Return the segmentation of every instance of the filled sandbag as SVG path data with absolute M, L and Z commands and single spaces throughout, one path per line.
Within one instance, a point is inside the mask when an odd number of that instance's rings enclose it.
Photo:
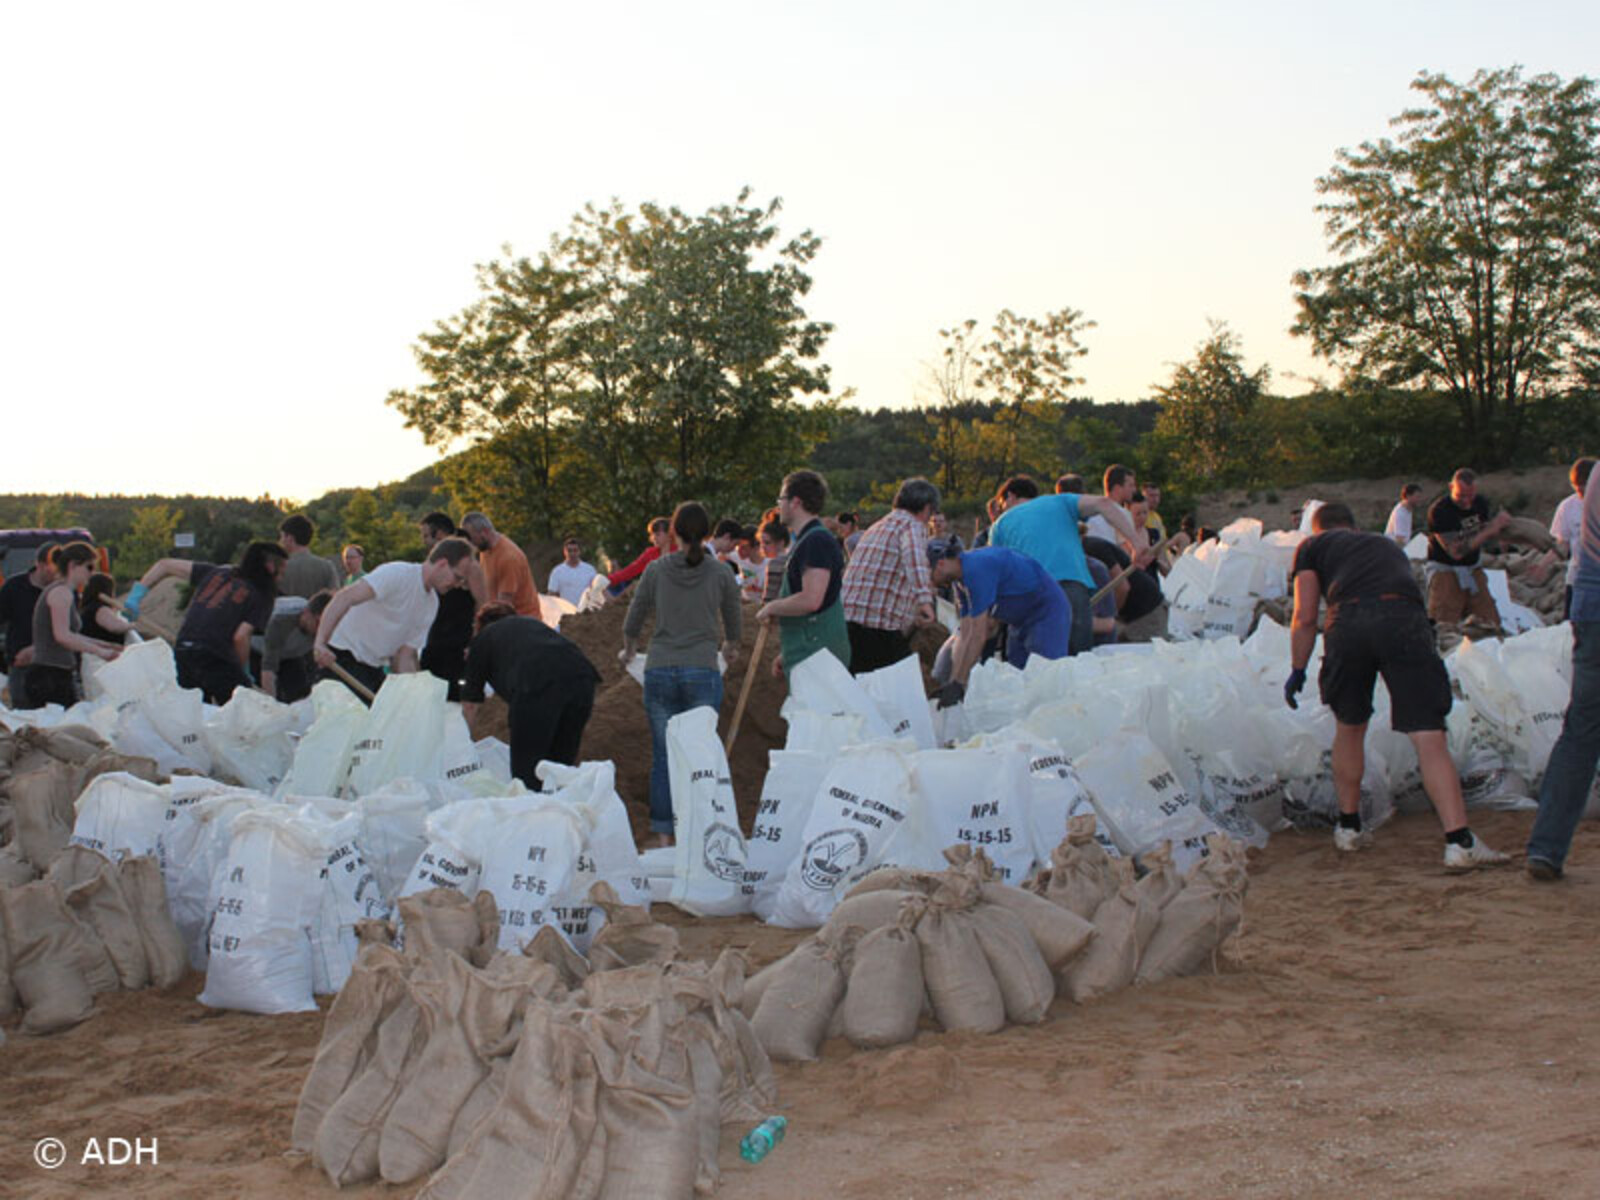
M 311 1154 L 322 1119 L 373 1055 L 380 1024 L 408 994 L 406 979 L 411 965 L 389 946 L 364 949 L 344 986 L 328 1011 L 318 1049 L 298 1099 L 291 1135 L 291 1149 L 304 1154 Z
M 43 1034 L 71 1027 L 94 1012 L 93 994 L 78 964 L 78 930 L 55 883 L 44 879 L 32 883 L 0 890 L 0 913 L 10 954 L 10 978 L 25 1013 L 21 1028 L 29 1034 Z
M 1137 887 L 1131 861 L 1123 860 L 1115 864 L 1119 881 L 1117 891 L 1102 903 L 1093 917 L 1097 935 L 1085 952 L 1061 974 L 1062 990 L 1079 1004 L 1121 990 L 1134 981 L 1142 951 L 1154 935 L 1161 918 L 1160 910 L 1153 907 Z
M 124 893 L 127 897 L 145 950 L 151 986 L 164 990 L 176 985 L 188 969 L 187 949 L 184 939 L 173 918 L 166 897 L 165 883 L 159 862 L 152 856 L 135 856 L 123 860 L 118 869 Z
M 860 1048 L 879 1048 L 910 1041 L 916 1034 L 925 996 L 921 964 L 921 950 L 914 931 L 926 901 L 908 900 L 894 922 L 869 931 L 855 945 L 844 997 L 839 1007 L 842 1034 Z
M 149 966 L 143 943 L 115 863 L 99 852 L 80 846 L 69 846 L 60 853 L 47 876 L 57 884 L 70 911 L 97 935 L 114 967 L 120 988 L 139 991 L 149 983 Z
M 1138 865 L 1146 872 L 1136 883 L 1143 897 L 1157 910 L 1162 910 L 1183 890 L 1184 880 L 1174 864 L 1172 845 L 1169 840 L 1139 856 Z
M 31 863 L 24 858 L 18 845 L 13 842 L 0 847 L 0 887 L 21 885 L 32 881 L 38 876 Z
M 921 952 L 923 976 L 934 1014 L 942 1027 L 949 1032 L 993 1033 L 1004 1026 L 1006 1018 L 1004 997 L 983 950 L 978 929 L 969 911 L 975 904 L 979 886 L 973 881 L 952 880 L 928 901 L 928 908 L 915 929 Z
M 366 1062 L 318 1123 L 312 1146 L 313 1161 L 337 1188 L 375 1178 L 379 1169 L 379 1149 L 382 1129 L 393 1103 L 404 1087 L 428 1034 L 419 1008 L 409 994 L 384 1016 L 377 1029 L 375 1042 Z
M 802 849 L 802 837 L 818 792 L 831 764 L 831 757 L 822 753 L 792 750 L 769 751 L 769 767 L 763 782 L 755 822 L 747 844 L 747 857 L 742 887 L 753 913 L 762 920 L 769 920 L 787 870 Z
M 10 796 L 14 812 L 14 841 L 33 868 L 42 875 L 56 855 L 71 839 L 74 815 L 73 802 L 80 789 L 83 772 L 80 768 L 61 761 L 52 761 L 25 774 L 14 774 L 9 783 Z
M 1193 868 L 1183 887 L 1162 912 L 1160 924 L 1142 954 L 1136 978 L 1141 984 L 1215 968 L 1217 951 L 1238 926 L 1242 918 L 1243 899 L 1248 883 L 1242 848 L 1219 839 L 1213 845 L 1210 854 Z
M 605 912 L 605 923 L 591 943 L 589 958 L 592 969 L 597 972 L 613 970 L 653 963 L 669 963 L 677 957 L 680 941 L 677 929 L 654 921 L 646 907 L 622 904 L 609 883 L 599 882 L 591 888 L 590 899 Z
M 717 734 L 717 710 L 703 705 L 671 717 L 665 730 L 675 832 L 674 871 L 668 902 L 697 916 L 726 916 L 749 911 L 750 898 L 743 889 L 748 851 L 741 831 L 726 753 Z
M 1028 930 L 1050 970 L 1057 971 L 1085 949 L 1096 932 L 1093 924 L 1069 909 L 1022 889 L 996 883 L 984 883 L 980 892 L 980 900 L 985 904 L 1007 910 L 1020 919 Z
M 1056 994 L 1055 978 L 1028 928 L 1015 913 L 1004 907 L 979 902 L 968 915 L 977 932 L 978 940 L 1001 994 L 1007 1021 L 1017 1024 L 1032 1024 L 1043 1020 Z
M 942 872 L 936 871 L 885 866 L 873 869 L 844 893 L 844 900 L 848 901 L 856 896 L 879 890 L 891 890 L 932 895 L 943 880 Z
M 90 848 L 112 859 L 119 859 L 125 855 L 156 854 L 165 825 L 169 799 L 164 788 L 121 771 L 100 775 L 86 786 L 76 800 L 72 843 Z
M 759 1043 L 770 1057 L 779 1061 L 814 1061 L 834 1012 L 845 991 L 846 979 L 841 967 L 841 949 L 832 938 L 818 935 L 801 944 L 777 966 L 762 992 L 752 1022 Z
M 915 896 L 925 896 L 924 891 L 870 890 L 851 896 L 839 904 L 821 928 L 838 936 L 849 928 L 854 928 L 860 935 L 894 922 L 899 916 L 903 902 Z
M 10 945 L 5 929 L 3 909 L 0 909 L 0 1020 L 7 1020 L 16 1012 L 17 1000 L 15 988 L 12 981 Z M 0 886 L 0 894 L 5 889 Z
M 1116 880 L 1111 859 L 1095 837 L 1096 819 L 1092 814 L 1082 814 L 1069 819 L 1067 836 L 1051 854 L 1051 865 L 1044 892 L 1046 899 L 1086 919 L 1091 919 L 1104 901 L 1115 891 Z
M 492 892 L 480 892 L 472 899 L 451 888 L 434 888 L 405 897 L 397 904 L 408 957 L 422 961 L 454 956 L 470 959 L 480 964 L 496 951 L 498 941 L 498 912 Z

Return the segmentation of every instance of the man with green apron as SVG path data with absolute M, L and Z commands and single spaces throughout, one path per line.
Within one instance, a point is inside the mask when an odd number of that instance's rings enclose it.
M 807 657 L 825 648 L 847 667 L 850 661 L 849 642 L 843 608 L 839 598 L 844 560 L 839 544 L 819 519 L 828 495 L 824 479 L 814 471 L 802 470 L 786 475 L 779 494 L 776 512 L 793 537 L 782 579 L 780 598 L 766 603 L 757 613 L 758 620 L 779 620 L 780 652 L 774 672 L 791 671 Z

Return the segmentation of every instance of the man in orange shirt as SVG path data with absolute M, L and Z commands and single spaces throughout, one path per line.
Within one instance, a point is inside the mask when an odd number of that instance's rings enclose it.
M 512 540 L 497 532 L 487 516 L 477 511 L 465 515 L 460 523 L 460 531 L 477 548 L 486 583 L 488 602 L 500 601 L 511 605 L 518 615 L 542 618 L 540 600 L 526 556 Z

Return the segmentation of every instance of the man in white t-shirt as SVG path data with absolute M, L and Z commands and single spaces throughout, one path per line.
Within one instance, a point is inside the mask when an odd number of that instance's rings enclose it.
M 1567 619 L 1578 562 L 1576 547 L 1581 535 L 1585 491 L 1596 459 L 1588 456 L 1576 460 L 1571 467 L 1569 477 L 1574 493 L 1568 496 L 1558 505 L 1550 526 L 1550 532 L 1557 542 L 1556 552 L 1568 558 L 1565 583 L 1566 589 L 1562 620 Z
M 1103 495 L 1125 509 L 1129 506 L 1137 487 L 1135 471 L 1116 463 L 1106 468 L 1103 478 Z M 1114 546 L 1121 546 L 1130 554 L 1145 548 L 1127 545 L 1104 516 L 1097 514 L 1090 517 L 1086 524 L 1086 535 L 1104 539 Z
M 576 606 L 598 573 L 594 566 L 582 560 L 582 543 L 576 535 L 568 535 L 563 542 L 564 560 L 553 569 L 548 579 L 546 591 L 559 597 Z
M 385 662 L 397 674 L 417 671 L 421 648 L 425 645 L 438 608 L 438 593 L 467 585 L 472 561 L 472 546 L 462 538 L 452 537 L 436 542 L 425 563 L 388 562 L 341 589 L 327 606 L 318 626 L 312 653 L 323 678 L 339 678 L 331 669 L 336 665 L 375 694 L 383 682 Z
M 1403 548 L 1412 540 L 1414 529 L 1414 515 L 1423 505 L 1423 491 L 1419 483 L 1410 482 L 1403 485 L 1400 499 L 1389 515 L 1384 534 Z

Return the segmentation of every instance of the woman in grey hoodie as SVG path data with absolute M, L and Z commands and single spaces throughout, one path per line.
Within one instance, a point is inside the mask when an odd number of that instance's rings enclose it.
M 741 610 L 738 584 L 733 572 L 704 549 L 710 530 L 710 518 L 701 504 L 689 500 L 679 505 L 672 516 L 672 530 L 681 549 L 651 562 L 637 585 L 624 624 L 624 647 L 618 658 L 626 666 L 634 656 L 645 619 L 655 616 L 644 675 L 644 704 L 651 729 L 653 758 L 650 781 L 650 823 L 657 845 L 671 845 L 674 826 L 667 759 L 666 728 L 670 717 L 703 705 L 720 710 L 724 684 L 717 665 L 718 642 L 730 666 L 737 655 L 741 634 Z

